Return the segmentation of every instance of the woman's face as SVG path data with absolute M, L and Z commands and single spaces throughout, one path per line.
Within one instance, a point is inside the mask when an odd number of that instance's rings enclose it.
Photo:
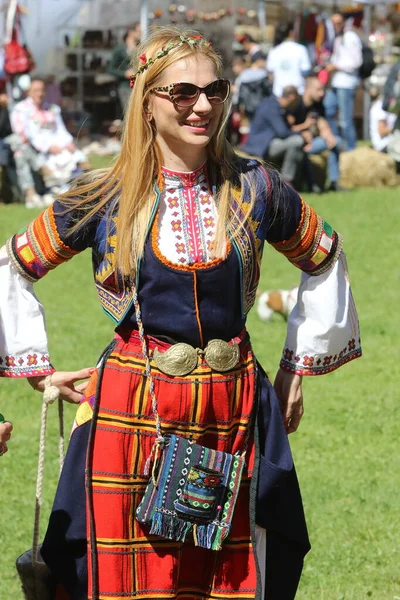
M 217 130 L 223 111 L 223 104 L 217 105 L 211 105 L 204 93 L 200 95 L 195 105 L 187 108 L 182 108 L 174 105 L 167 94 L 155 92 L 150 94 L 148 110 L 152 115 L 157 132 L 156 138 L 164 155 L 167 149 L 177 156 L 194 156 L 204 153 L 206 147 Z M 202 54 L 196 56 L 179 60 L 165 70 L 157 87 L 181 82 L 192 83 L 200 87 L 204 87 L 218 78 L 213 63 Z

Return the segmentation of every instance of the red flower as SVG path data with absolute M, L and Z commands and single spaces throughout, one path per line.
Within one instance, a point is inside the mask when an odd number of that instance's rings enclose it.
M 303 365 L 306 366 L 312 367 L 314 362 L 314 357 L 309 357 L 306 355 L 303 360 Z
M 139 56 L 139 60 L 142 65 L 146 64 L 147 60 L 146 54 L 144 53 Z
M 15 357 L 11 356 L 5 356 L 6 366 L 10 367 L 8 366 L 14 367 L 15 365 Z
M 176 246 L 177 253 L 181 253 L 185 252 L 185 247 L 184 243 L 177 243 Z
M 171 221 L 171 223 L 173 231 L 182 231 L 182 224 L 181 220 L 177 220 L 175 221 Z
M 130 87 L 133 88 L 135 84 L 135 79 L 136 79 L 134 75 L 131 75 L 130 78 Z
M 172 208 L 176 206 L 178 206 L 178 199 L 177 197 L 173 197 L 169 199 L 168 200 L 168 204 L 170 208 Z M 176 215 L 177 213 L 174 213 L 174 217 Z
M 214 218 L 212 217 L 205 217 L 203 220 L 205 228 L 214 226 Z
M 193 35 L 192 34 L 191 39 L 203 39 L 203 36 L 199 35 Z
M 37 365 L 37 355 L 35 354 L 33 355 L 28 355 L 27 358 L 28 365 Z
M 292 361 L 294 351 L 292 351 L 287 348 L 285 348 L 284 355 L 284 359 L 287 360 Z

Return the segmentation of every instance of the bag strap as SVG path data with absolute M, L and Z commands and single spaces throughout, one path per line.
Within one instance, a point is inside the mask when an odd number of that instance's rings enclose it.
M 156 423 L 157 442 L 161 443 L 165 441 L 161 427 L 161 421 L 158 412 L 158 408 L 157 399 L 155 393 L 154 379 L 151 373 L 151 368 L 147 342 L 146 339 L 142 319 L 136 284 L 133 280 L 131 284 L 133 296 L 133 300 L 140 341 L 142 346 L 142 355 L 145 361 L 145 372 L 149 382 L 149 391 L 151 399 L 153 415 L 155 419 Z
M 32 550 L 32 564 L 35 566 L 38 562 L 39 535 L 40 533 L 40 515 L 42 503 L 44 473 L 45 441 L 47 425 L 48 406 L 58 400 L 59 432 L 60 436 L 59 441 L 59 456 L 60 474 L 64 463 L 64 431 L 63 408 L 63 401 L 59 396 L 60 394 L 59 389 L 51 384 L 51 374 L 45 378 L 44 384 L 45 388 L 43 394 L 39 448 L 38 468 L 37 473 L 35 505 L 34 524 Z

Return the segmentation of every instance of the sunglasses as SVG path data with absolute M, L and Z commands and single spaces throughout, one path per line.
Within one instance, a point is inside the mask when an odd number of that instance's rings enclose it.
M 150 91 L 168 93 L 170 99 L 174 104 L 176 106 L 183 108 L 194 106 L 198 100 L 201 93 L 205 93 L 208 100 L 212 105 L 219 105 L 224 103 L 230 95 L 230 82 L 225 79 L 218 79 L 204 87 L 200 87 L 194 84 L 184 82 L 174 83 L 167 86 L 155 87 Z

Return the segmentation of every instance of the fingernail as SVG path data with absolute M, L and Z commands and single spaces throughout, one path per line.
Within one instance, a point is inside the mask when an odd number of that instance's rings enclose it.
M 96 368 L 90 368 L 89 371 L 90 374 L 93 374 L 96 370 Z

